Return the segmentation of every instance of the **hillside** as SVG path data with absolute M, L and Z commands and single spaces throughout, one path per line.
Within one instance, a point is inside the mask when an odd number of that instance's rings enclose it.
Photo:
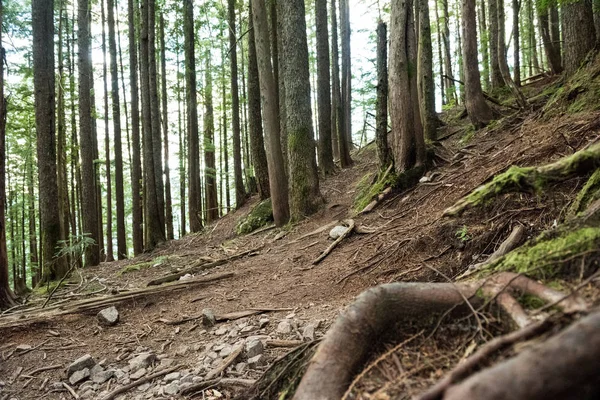
M 503 259 L 493 267 L 524 274 L 566 294 L 574 290 L 590 305 L 598 304 L 597 266 L 599 235 L 590 227 L 586 237 L 572 222 L 585 208 L 578 193 L 585 187 L 593 196 L 586 196 L 585 204 L 596 204 L 597 182 L 585 183 L 599 164 L 597 158 L 558 179 L 545 179 L 536 190 L 528 190 L 523 180 L 451 218 L 443 214 L 460 200 L 513 166 L 526 167 L 551 164 L 596 144 L 600 133 L 600 63 L 595 63 L 568 81 L 544 80 L 523 87 L 532 105 L 526 112 L 499 107 L 503 117 L 483 130 L 473 132 L 459 109 L 446 112 L 440 140 L 433 145 L 434 163 L 417 187 L 392 193 L 370 213 L 357 215 L 354 200 L 376 170 L 374 145 L 353 153 L 355 165 L 323 180 L 321 191 L 327 203 L 317 215 L 283 229 L 269 227 L 244 236 L 235 235 L 236 224 L 257 203 L 257 199 L 205 229 L 204 233 L 165 243 L 153 252 L 131 260 L 108 263 L 76 273 L 48 298 L 49 292 L 33 294 L 25 304 L 3 312 L 0 321 L 2 335 L 0 373 L 0 398 L 28 399 L 59 398 L 108 399 L 111 391 L 140 379 L 144 382 L 113 397 L 125 399 L 170 398 L 230 398 L 247 390 L 266 371 L 281 373 L 266 375 L 254 394 L 260 398 L 284 398 L 304 369 L 285 358 L 288 368 L 268 369 L 294 347 L 299 359 L 306 360 L 338 315 L 361 291 L 379 284 L 394 282 L 453 282 L 497 250 L 518 226 L 522 233 L 518 245 L 534 246 L 540 234 L 571 237 L 572 242 L 547 248 L 537 259 Z M 363 345 L 374 351 L 345 398 L 352 399 L 405 399 L 423 392 L 488 341 L 511 330 L 511 321 L 493 305 L 462 317 L 428 320 L 399 326 Z M 553 325 L 540 336 L 488 356 L 487 365 L 515 354 L 577 320 L 580 314 L 565 315 L 555 307 L 546 310 L 538 296 L 520 295 L 519 302 L 537 316 L 533 319 L 548 318 Z M 357 228 L 317 265 L 312 262 L 333 242 L 327 237 L 335 222 L 351 218 Z M 67 379 L 67 366 L 87 353 L 100 367 L 89 366 L 92 380 Z M 113 326 L 100 325 L 95 313 L 113 304 L 118 308 L 119 322 Z M 173 283 L 149 287 L 156 292 L 144 292 L 148 282 L 190 268 L 196 268 Z M 466 278 L 491 276 L 480 270 Z M 100 307 L 88 299 L 108 299 Z M 158 371 L 164 374 L 149 380 Z

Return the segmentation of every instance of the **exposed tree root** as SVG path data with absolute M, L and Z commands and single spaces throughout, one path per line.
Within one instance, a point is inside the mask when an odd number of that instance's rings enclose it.
M 315 265 L 319 263 L 323 260 L 334 250 L 336 246 L 340 243 L 354 231 L 355 227 L 355 223 L 353 219 L 343 220 L 343 222 L 347 227 L 346 231 L 341 235 L 322 253 L 311 263 Z
M 505 172 L 494 177 L 492 181 L 481 186 L 449 208 L 444 211 L 444 216 L 455 216 L 460 214 L 470 207 L 478 206 L 501 194 L 519 191 L 531 191 L 538 192 L 549 183 L 563 181 L 572 177 L 586 174 L 600 166 L 600 143 L 596 143 L 569 156 L 560 159 L 553 163 L 536 167 L 512 167 Z
M 311 361 L 307 370 L 294 395 L 295 400 L 327 400 L 340 399 L 354 376 L 364 363 L 376 344 L 372 338 L 382 338 L 400 322 L 412 321 L 427 323 L 438 315 L 453 310 L 464 313 L 473 309 L 473 305 L 468 303 L 478 303 L 482 300 L 476 295 L 480 289 L 485 297 L 501 296 L 506 312 L 522 326 L 531 323 L 520 308 L 508 307 L 516 303 L 510 294 L 510 290 L 516 290 L 536 296 L 550 303 L 560 297 L 559 307 L 568 312 L 585 309 L 585 303 L 577 296 L 568 297 L 563 293 L 546 287 L 523 276 L 511 273 L 502 273 L 488 279 L 454 284 L 450 283 L 396 283 L 377 286 L 364 292 L 358 298 L 338 319 L 328 332 Z

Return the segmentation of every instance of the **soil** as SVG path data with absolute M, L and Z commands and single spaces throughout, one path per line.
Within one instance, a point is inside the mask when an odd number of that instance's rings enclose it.
M 261 333 L 285 339 L 304 339 L 298 331 L 286 336 L 275 332 L 278 322 L 288 317 L 301 327 L 310 322 L 319 322 L 316 337 L 322 336 L 337 314 L 363 290 L 377 284 L 395 281 L 443 281 L 457 277 L 470 265 L 485 259 L 509 234 L 514 224 L 524 224 L 529 238 L 554 225 L 585 180 L 577 178 L 537 194 L 526 193 L 506 195 L 457 219 L 442 218 L 444 209 L 498 173 L 513 165 L 527 166 L 550 162 L 579 149 L 598 138 L 600 113 L 569 115 L 546 120 L 533 113 L 525 117 L 521 114 L 506 118 L 497 126 L 479 132 L 467 143 L 462 142 L 466 120 L 452 120 L 441 134 L 450 136 L 435 145 L 436 163 L 428 172 L 429 180 L 401 193 L 395 193 L 369 214 L 356 216 L 353 207 L 357 183 L 367 174 L 376 171 L 374 147 L 370 146 L 353 154 L 354 166 L 323 179 L 320 189 L 327 203 L 319 213 L 286 229 L 274 229 L 239 237 L 234 234 L 236 223 L 259 201 L 254 197 L 242 208 L 227 215 L 201 233 L 166 243 L 153 252 L 130 260 L 107 263 L 81 270 L 53 295 L 49 305 L 61 302 L 65 309 L 70 302 L 91 296 L 104 296 L 144 287 L 148 281 L 191 266 L 203 257 L 218 260 L 250 249 L 261 248 L 251 255 L 205 272 L 206 277 L 223 272 L 234 272 L 234 277 L 204 285 L 118 304 L 120 322 L 114 327 L 100 326 L 94 313 L 67 315 L 32 324 L 18 317 L 28 308 L 41 306 L 48 294 L 31 296 L 24 307 L 10 310 L 1 317 L 0 399 L 48 399 L 75 398 L 63 388 L 53 386 L 54 382 L 66 381 L 66 367 L 82 355 L 89 354 L 106 365 L 126 365 L 128 357 L 141 351 L 151 351 L 173 360 L 184 370 L 193 370 L 206 346 L 218 339 L 214 332 L 222 325 L 230 327 L 240 321 L 220 323 L 214 328 L 204 328 L 197 318 L 176 326 L 165 323 L 200 314 L 206 307 L 219 314 L 256 308 L 290 309 L 263 314 L 272 321 Z M 466 354 L 475 339 L 469 323 L 463 322 L 443 326 L 427 339 L 424 333 L 365 375 L 350 398 L 406 398 L 421 391 Z M 369 234 L 354 234 L 345 240 L 320 264 L 313 266 L 312 261 L 329 246 L 328 230 L 308 237 L 302 236 L 332 222 L 353 216 L 357 225 L 374 232 Z M 270 363 L 290 349 L 266 348 L 267 365 L 236 374 L 230 371 L 227 376 L 257 379 Z M 230 398 L 236 389 L 205 389 L 205 398 Z M 407 326 L 398 336 L 399 342 L 420 332 Z M 28 377 L 31 370 L 52 365 L 60 366 Z M 118 398 L 139 398 L 140 392 L 133 389 Z M 102 389 L 114 389 L 118 384 L 109 380 Z M 596 291 L 586 292 L 596 302 Z M 243 321 L 253 323 L 260 317 L 252 317 Z M 41 391 L 40 386 L 47 378 L 48 382 Z M 490 329 L 501 329 L 492 323 Z M 183 398 L 176 395 L 161 398 Z

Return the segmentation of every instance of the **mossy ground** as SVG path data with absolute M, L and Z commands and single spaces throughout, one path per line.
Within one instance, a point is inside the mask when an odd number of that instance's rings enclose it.
M 158 257 L 154 259 L 154 260 L 146 262 L 128 265 L 126 266 L 118 272 L 118 276 L 125 274 L 137 271 L 139 271 L 143 269 L 149 268 L 157 264 L 162 264 L 166 261 L 166 257 Z
M 425 167 L 416 167 L 399 174 L 391 171 L 373 182 L 375 178 L 375 174 L 371 173 L 364 176 L 357 185 L 357 193 L 353 207 L 355 211 L 360 212 L 376 198 L 380 194 L 387 188 L 390 187 L 397 191 L 409 188 L 417 184 L 425 171 Z
M 567 213 L 568 217 L 572 218 L 577 216 L 581 212 L 586 209 L 589 204 L 596 200 L 600 198 L 600 169 L 597 169 L 591 176 L 588 180 L 575 199 L 569 209 Z
M 273 221 L 273 212 L 271 199 L 267 199 L 257 204 L 250 212 L 248 215 L 239 221 L 236 227 L 236 233 L 239 235 L 249 234 L 255 230 L 265 226 L 269 223 Z

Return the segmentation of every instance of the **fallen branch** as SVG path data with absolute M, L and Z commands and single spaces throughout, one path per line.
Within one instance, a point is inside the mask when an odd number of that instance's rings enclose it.
M 114 390 L 107 395 L 101 400 L 111 400 L 120 394 L 127 392 L 131 389 L 146 383 L 175 371 L 182 366 L 177 365 L 172 367 L 141 378 L 136 381 L 132 382 L 129 384 L 118 388 Z
M 48 366 L 35 369 L 30 372 L 27 373 L 27 375 L 31 375 L 32 376 L 37 374 L 41 372 L 57 369 L 62 367 L 62 365 L 50 365 L 52 366 Z
M 193 266 L 173 274 L 167 275 L 163 277 L 155 279 L 147 283 L 147 286 L 154 286 L 161 285 L 165 283 L 176 281 L 181 277 L 188 274 L 196 274 L 220 266 L 247 256 L 260 250 L 263 246 L 262 245 L 258 247 L 223 259 L 208 263 L 204 263 L 200 265 Z
M 235 386 L 249 387 L 255 384 L 257 381 L 249 379 L 227 378 L 221 378 L 219 379 L 215 379 L 207 380 L 185 387 L 181 390 L 180 394 L 185 395 L 189 395 L 195 393 L 199 391 L 208 389 L 213 387 L 222 386 L 228 387 Z
M 206 380 L 210 380 L 221 374 L 226 369 L 235 361 L 242 352 L 245 346 L 241 345 L 232 351 L 232 352 L 228 357 L 224 359 L 220 365 L 215 369 L 208 372 L 205 378 Z
M 318 257 L 311 264 L 316 265 L 319 263 L 329 255 L 335 248 L 341 242 L 352 233 L 355 227 L 355 222 L 351 219 L 343 221 L 348 225 L 348 227 L 345 232 L 341 235 Z
M 376 206 L 386 199 L 391 192 L 392 194 L 392 187 L 388 187 L 385 189 L 373 200 L 364 208 L 360 211 L 359 215 L 368 213 L 373 210 Z
M 215 318 L 217 322 L 235 320 L 243 318 L 268 312 L 291 311 L 295 310 L 292 308 L 254 308 L 246 310 L 236 311 L 230 313 L 215 315 Z M 177 320 L 172 320 L 161 319 L 157 320 L 168 325 L 175 326 L 183 324 L 187 322 L 194 321 L 202 318 L 204 316 L 201 314 L 193 316 L 187 317 Z

